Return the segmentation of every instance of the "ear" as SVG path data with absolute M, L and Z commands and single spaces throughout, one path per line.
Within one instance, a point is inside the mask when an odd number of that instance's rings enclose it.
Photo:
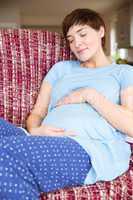
M 105 34 L 105 30 L 103 26 L 101 26 L 99 30 L 99 35 L 102 39 L 103 38 Z

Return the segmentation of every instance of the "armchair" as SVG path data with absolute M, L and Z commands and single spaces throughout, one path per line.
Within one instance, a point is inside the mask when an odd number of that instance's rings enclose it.
M 53 64 L 60 60 L 71 59 L 71 54 L 66 45 L 63 39 L 60 35 L 61 34 L 49 32 L 45 30 L 13 29 L 0 29 L 0 117 L 1 117 L 19 126 L 25 127 L 25 121 L 27 116 L 30 112 L 36 100 L 37 96 L 42 80 L 46 74 Z M 133 200 L 133 154 L 132 152 L 129 170 L 119 177 L 112 181 L 104 182 L 97 182 L 96 184 L 79 187 L 67 188 L 58 190 L 58 191 L 45 194 L 41 194 L 40 200 L 108 200 Z M 132 151 L 133 152 L 133 145 L 131 145 Z

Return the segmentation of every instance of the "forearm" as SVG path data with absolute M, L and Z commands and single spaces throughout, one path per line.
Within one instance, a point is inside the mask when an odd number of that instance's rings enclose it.
M 133 137 L 133 112 L 129 111 L 128 109 L 123 106 L 119 105 L 113 103 L 104 96 L 101 94 L 95 91 L 94 93 L 95 94 L 90 97 L 90 95 L 87 95 L 86 100 L 86 101 L 94 107 L 97 111 L 100 114 L 115 128 L 128 135 Z
M 36 128 L 40 126 L 43 119 L 41 116 L 33 113 L 31 113 L 27 119 L 26 123 L 26 127 L 29 132 L 32 132 L 30 131 L 34 128 Z

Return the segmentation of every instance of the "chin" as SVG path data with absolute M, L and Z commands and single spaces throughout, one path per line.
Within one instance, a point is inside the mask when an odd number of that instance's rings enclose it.
M 77 59 L 83 63 L 87 62 L 91 59 L 87 57 L 88 58 L 79 58 Z
M 91 56 L 87 56 L 89 55 L 85 56 L 77 56 L 77 59 L 82 62 L 86 62 L 90 60 L 91 58 Z

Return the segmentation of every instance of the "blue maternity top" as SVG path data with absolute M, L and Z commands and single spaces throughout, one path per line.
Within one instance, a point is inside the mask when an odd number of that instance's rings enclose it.
M 76 61 L 61 61 L 54 65 L 48 73 L 44 79 L 48 81 L 52 86 L 52 93 L 51 100 L 48 111 L 48 114 L 43 121 L 44 124 L 53 125 L 53 126 L 63 128 L 66 130 L 76 131 L 77 135 L 75 136 L 69 136 L 78 142 L 88 153 L 91 159 L 92 166 L 85 180 L 85 184 L 91 184 L 97 181 L 102 180 L 108 181 L 113 179 L 125 172 L 128 169 L 131 151 L 130 150 L 130 146 L 125 141 L 125 135 L 117 130 L 100 115 L 89 103 L 69 104 L 56 107 L 57 101 L 74 90 L 85 87 L 95 88 L 98 91 L 104 95 L 111 101 L 116 104 L 120 104 L 120 91 L 130 85 L 133 85 L 133 68 L 129 65 L 124 65 L 110 64 L 109 66 L 97 68 L 85 68 L 80 66 L 80 62 Z

